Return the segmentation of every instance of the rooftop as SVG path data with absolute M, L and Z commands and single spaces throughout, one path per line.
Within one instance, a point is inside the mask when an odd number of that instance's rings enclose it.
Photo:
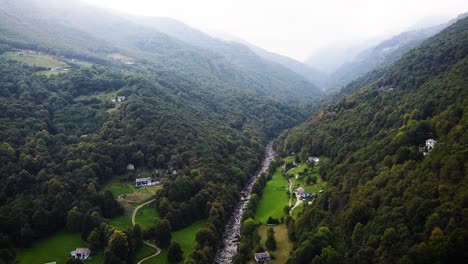
M 151 178 L 147 177 L 149 178 L 137 178 L 136 180 L 137 184 L 139 182 L 146 182 L 151 181 Z

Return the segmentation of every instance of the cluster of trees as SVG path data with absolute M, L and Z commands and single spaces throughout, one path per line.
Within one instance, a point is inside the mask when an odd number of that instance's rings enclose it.
M 120 169 L 112 152 L 109 144 L 101 140 L 98 135 L 102 124 L 112 117 L 104 112 L 108 109 L 104 101 L 86 105 L 75 101 L 72 94 L 76 95 L 91 92 L 90 87 L 107 90 L 119 83 L 117 78 L 112 77 L 112 71 L 101 69 L 90 69 L 78 79 L 75 74 L 66 75 L 50 78 L 34 74 L 35 69 L 12 61 L 0 60 L 0 82 L 2 87 L 0 97 L 0 107 L 2 111 L 0 118 L 2 124 L 0 150 L 0 182 L 2 187 L 0 191 L 0 232 L 11 246 L 5 248 L 28 247 L 36 239 L 42 238 L 67 225 L 67 216 L 74 215 L 75 231 L 79 231 L 90 216 L 88 212 L 93 211 L 106 218 L 111 218 L 123 212 L 110 192 L 98 193 L 100 184 L 109 178 Z M 7 264 L 11 261 L 10 257 L 6 257 Z M 10 255 L 14 255 L 15 251 L 11 250 Z M 124 151 L 115 148 L 116 152 Z
M 294 74 L 259 58 L 235 58 L 245 64 L 233 63 L 222 54 L 198 48 L 112 14 L 75 3 L 71 6 L 52 1 L 53 8 L 39 8 L 35 2 L 6 2 L 1 17 L 0 53 L 19 49 L 31 49 L 60 57 L 75 58 L 94 63 L 92 67 L 75 66 L 68 73 L 48 77 L 35 73 L 40 70 L 0 58 L 0 137 L 2 141 L 0 148 L 0 234 L 13 248 L 23 245 L 20 234 L 22 228 L 28 232 L 28 224 L 35 233 L 34 240 L 65 226 L 68 212 L 76 206 L 84 216 L 90 210 L 98 211 L 105 219 L 119 213 L 100 191 L 100 186 L 114 175 L 124 172 L 126 164 L 175 173 L 157 196 L 156 208 L 174 231 L 199 219 L 208 219 L 208 227 L 200 233 L 197 249 L 201 262 L 212 258 L 217 246 L 214 241 L 221 236 L 227 216 L 239 199 L 239 191 L 258 167 L 265 143 L 286 128 L 291 127 L 304 119 L 304 110 L 293 105 L 307 96 L 308 100 L 320 94 L 314 87 Z M 136 62 L 133 66 L 110 60 L 109 54 L 120 53 Z M 116 95 L 124 95 L 128 99 L 116 106 L 106 99 Z M 34 219 L 46 215 L 48 228 L 33 225 Z M 252 62 L 261 61 L 260 67 L 252 67 Z M 63 13 L 69 14 L 68 19 L 63 21 Z
M 132 229 L 128 229 L 123 231 L 117 229 L 107 223 L 103 217 L 96 211 L 89 212 L 83 217 L 83 222 L 81 226 L 77 225 L 77 218 L 79 214 L 77 207 L 69 211 L 67 219 L 67 230 L 74 232 L 81 231 L 83 240 L 88 242 L 92 251 L 93 252 L 104 251 L 104 260 L 106 264 L 122 263 L 122 264 L 135 262 L 136 254 L 143 244 L 143 232 L 139 224 L 134 225 Z M 73 263 L 72 258 L 69 263 Z
M 463 19 L 425 42 L 375 78 L 374 71 L 358 91 L 343 96 L 330 106 L 322 110 L 305 123 L 291 130 L 276 147 L 283 154 L 292 152 L 313 153 L 329 157 L 321 162 L 321 176 L 328 181 L 327 190 L 312 207 L 307 207 L 298 219 L 288 223 L 290 238 L 294 243 L 294 253 L 289 263 L 340 263 L 339 260 L 354 263 L 446 263 L 465 262 L 468 258 L 468 220 L 465 213 L 468 207 L 466 166 L 468 143 L 468 77 L 468 36 L 468 19 Z M 429 137 L 437 140 L 435 147 L 425 157 L 419 148 Z

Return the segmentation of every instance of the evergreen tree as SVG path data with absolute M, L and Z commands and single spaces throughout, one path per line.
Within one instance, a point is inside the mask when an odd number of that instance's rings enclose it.
M 180 246 L 177 242 L 171 242 L 171 243 L 168 248 L 168 259 L 169 263 L 178 263 L 182 261 L 183 257 L 183 252 Z
M 159 247 L 165 248 L 168 247 L 171 239 L 171 226 L 168 220 L 164 219 L 162 219 L 157 222 L 155 229 L 155 237 Z
M 276 248 L 276 240 L 274 236 L 275 233 L 272 227 L 269 227 L 267 231 L 267 238 L 265 244 L 266 248 L 269 250 L 275 250 Z

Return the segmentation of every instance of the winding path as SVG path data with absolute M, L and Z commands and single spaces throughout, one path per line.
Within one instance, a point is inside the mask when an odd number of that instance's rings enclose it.
M 140 264 L 149 259 L 155 257 L 160 254 L 161 250 L 157 246 L 146 241 L 144 241 L 144 244 L 156 250 L 156 253 L 147 257 L 144 258 L 137 262 L 137 264 Z M 154 201 L 154 199 L 152 199 L 136 207 L 133 212 L 132 217 L 132 225 L 134 225 L 136 224 L 135 217 L 136 219 L 136 214 L 138 211 L 140 209 Z

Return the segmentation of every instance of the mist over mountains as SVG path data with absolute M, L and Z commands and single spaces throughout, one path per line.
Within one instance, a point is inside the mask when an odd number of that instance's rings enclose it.
M 267 262 L 274 264 L 369 263 L 467 263 L 468 259 L 468 38 L 468 13 L 433 26 L 439 19 L 429 18 L 396 35 L 354 44 L 339 43 L 325 47 L 303 62 L 269 51 L 230 34 L 209 34 L 173 18 L 137 16 L 101 8 L 76 0 L 0 0 L 0 264 L 58 263 L 63 264 L 93 263 L 116 264 L 155 263 L 215 264 Z

